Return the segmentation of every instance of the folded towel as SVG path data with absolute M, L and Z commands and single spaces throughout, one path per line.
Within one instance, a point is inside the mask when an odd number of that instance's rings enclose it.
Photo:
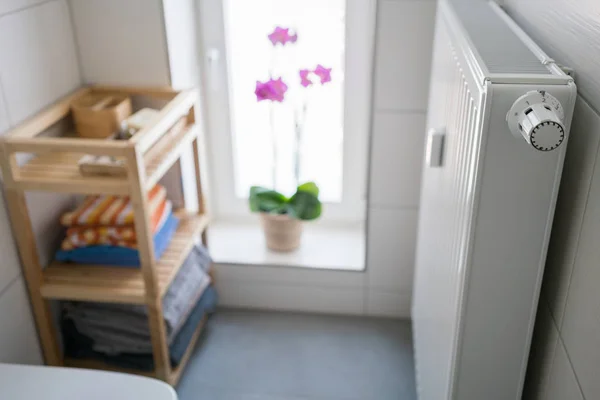
M 63 262 L 73 262 L 82 264 L 107 265 L 129 267 L 140 267 L 140 261 L 138 249 L 117 246 L 105 245 L 98 245 L 96 246 L 83 247 L 70 250 L 60 250 L 55 253 L 55 260 Z M 171 214 L 163 226 L 154 236 L 154 250 L 156 259 L 160 259 L 163 253 L 167 248 L 179 224 L 179 219 Z
M 83 302 L 63 302 L 63 318 L 71 319 L 79 332 L 94 340 L 94 350 L 110 354 L 125 352 L 134 353 L 148 353 L 152 350 L 146 307 L 139 305 L 132 305 Z M 169 344 L 173 342 L 193 308 L 204 291 L 210 283 L 210 278 L 206 271 L 210 268 L 211 261 L 207 251 L 203 246 L 198 245 L 192 250 L 175 277 L 163 299 L 163 312 Z
M 73 358 L 92 358 L 101 360 L 107 363 L 118 367 L 149 371 L 154 370 L 154 363 L 152 353 L 142 354 L 133 354 L 125 352 L 114 355 L 110 355 L 93 350 L 94 342 L 95 341 L 79 332 L 71 320 L 65 319 L 62 324 L 62 328 L 65 350 L 66 355 Z M 193 337 L 198 325 L 207 314 L 214 311 L 217 303 L 217 294 L 212 284 L 204 292 L 200 299 L 196 304 L 182 328 L 169 347 L 169 354 L 172 367 L 177 367 L 181 361 Z
M 61 224 L 65 226 L 120 226 L 133 225 L 134 221 L 134 216 L 133 207 L 129 198 L 121 196 L 103 196 L 88 196 L 75 210 L 63 214 L 61 218 Z M 166 199 L 166 190 L 162 185 L 157 185 L 148 192 L 148 201 L 149 213 L 151 217 L 151 226 L 155 227 L 158 223 L 160 219 L 159 211 L 160 207 Z
M 61 245 L 62 250 L 68 250 L 95 245 L 108 245 L 132 248 L 137 248 L 137 238 L 134 226 L 105 226 L 83 227 L 73 227 L 68 229 L 66 236 Z M 166 199 L 159 207 L 156 215 L 159 219 L 157 224 L 153 227 L 153 233 L 157 232 L 163 227 L 172 211 L 172 203 Z

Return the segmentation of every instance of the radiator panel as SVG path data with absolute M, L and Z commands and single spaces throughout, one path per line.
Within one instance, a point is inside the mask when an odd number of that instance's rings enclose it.
M 451 365 L 457 338 L 461 289 L 463 285 L 461 272 L 464 268 L 466 253 L 463 244 L 468 233 L 474 196 L 475 174 L 480 144 L 482 94 L 479 87 L 470 86 L 465 76 L 464 68 L 460 65 L 455 49 L 448 40 L 446 25 L 442 22 L 437 25 L 437 38 L 434 55 L 430 110 L 427 123 L 431 129 L 446 127 L 443 168 L 427 169 L 422 182 L 417 260 L 413 317 L 415 332 L 414 336 L 420 399 L 441 399 L 451 388 L 451 368 L 436 368 L 439 363 Z M 438 335 L 440 331 L 454 333 L 449 335 Z M 429 371 L 426 375 L 419 373 Z
M 552 75 L 551 71 L 544 65 L 506 24 L 500 19 L 496 17 L 494 9 L 488 6 L 486 1 L 460 0 L 453 0 L 453 7 L 460 16 L 466 31 L 473 42 L 473 46 L 481 57 L 489 72 L 496 74 L 533 74 Z
M 502 43 L 502 38 L 474 40 L 468 36 L 467 8 L 455 7 L 447 0 L 441 0 L 437 19 L 428 115 L 428 131 L 445 131 L 445 145 L 441 167 L 431 167 L 425 162 L 423 171 L 412 317 L 413 321 L 417 391 L 421 400 L 519 400 L 521 395 L 540 287 L 576 93 L 572 80 L 554 67 L 542 66 L 540 55 L 532 51 L 529 56 L 506 63 L 505 77 L 499 80 L 479 55 L 493 50 L 472 47 Z M 555 96 L 564 107 L 566 140 L 556 151 L 542 152 L 534 149 L 521 137 L 513 136 L 505 119 L 513 103 L 524 94 L 541 90 Z M 541 73 L 529 74 L 532 56 L 549 74 L 551 79 L 540 79 Z M 503 51 L 517 53 L 536 47 L 529 43 L 511 48 L 515 41 L 507 40 Z M 489 23 L 488 37 L 505 21 L 493 10 L 498 19 Z M 522 32 L 515 32 L 514 38 L 522 37 Z

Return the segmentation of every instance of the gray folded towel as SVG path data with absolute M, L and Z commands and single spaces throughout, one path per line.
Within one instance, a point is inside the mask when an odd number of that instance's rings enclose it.
M 146 307 L 141 305 L 130 305 L 103 303 L 79 302 L 63 302 L 64 317 L 72 320 L 80 333 L 86 335 L 94 341 L 94 350 L 108 354 L 129 353 L 148 353 L 152 350 Z M 197 245 L 192 250 L 175 277 L 163 299 L 163 310 L 169 345 L 173 341 L 200 297 L 212 281 L 207 273 L 212 261 L 205 247 Z

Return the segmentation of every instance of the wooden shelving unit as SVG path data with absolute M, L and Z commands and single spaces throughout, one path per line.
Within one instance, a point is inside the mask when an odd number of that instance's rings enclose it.
M 147 305 L 155 369 L 151 373 L 132 370 L 121 371 L 156 377 L 174 385 L 179 379 L 204 324 L 199 325 L 180 365 L 174 369 L 170 365 L 164 320 L 162 314 L 162 298 L 198 238 L 204 235 L 209 219 L 206 213 L 202 187 L 201 157 L 203 146 L 201 131 L 196 124 L 196 114 L 199 110 L 197 93 L 193 90 L 179 92 L 168 88 L 101 87 L 94 86 L 79 90 L 8 133 L 0 142 L 0 154 L 7 204 L 9 208 L 13 230 L 19 249 L 24 274 L 46 363 L 51 365 L 113 370 L 117 369 L 94 360 L 65 359 L 59 349 L 58 330 L 54 323 L 49 301 L 53 299 L 138 304 Z M 95 265 L 77 265 L 53 262 L 44 268 L 40 263 L 25 197 L 25 191 L 44 191 L 81 194 L 108 194 L 129 196 L 134 206 L 135 226 L 141 263 L 139 270 Z M 127 141 L 115 141 L 79 138 L 67 128 L 57 134 L 58 127 L 71 126 L 70 104 L 90 92 L 100 92 L 107 95 L 127 95 L 140 104 L 162 104 L 162 109 L 151 123 Z M 189 212 L 186 208 L 176 211 L 180 224 L 167 249 L 158 261 L 155 257 L 148 213 L 147 193 L 179 159 L 184 150 L 193 148 L 198 198 L 198 212 Z M 78 161 L 85 154 L 116 156 L 125 160 L 128 173 L 126 177 L 101 176 L 93 177 L 84 176 L 79 172 Z M 169 135 L 169 129 L 183 117 L 187 120 L 186 128 L 178 133 Z M 17 161 L 17 153 L 31 153 L 29 160 L 22 166 Z

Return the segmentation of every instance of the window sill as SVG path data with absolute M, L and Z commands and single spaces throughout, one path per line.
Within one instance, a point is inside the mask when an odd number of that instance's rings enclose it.
M 210 226 L 208 233 L 208 239 L 212 258 L 216 263 L 229 264 L 284 266 L 314 269 L 322 269 L 352 271 L 363 271 L 365 267 L 365 231 L 363 227 L 325 227 L 317 224 L 305 223 L 301 245 L 297 250 L 286 253 L 275 252 L 267 249 L 261 227 L 258 223 L 214 221 Z

